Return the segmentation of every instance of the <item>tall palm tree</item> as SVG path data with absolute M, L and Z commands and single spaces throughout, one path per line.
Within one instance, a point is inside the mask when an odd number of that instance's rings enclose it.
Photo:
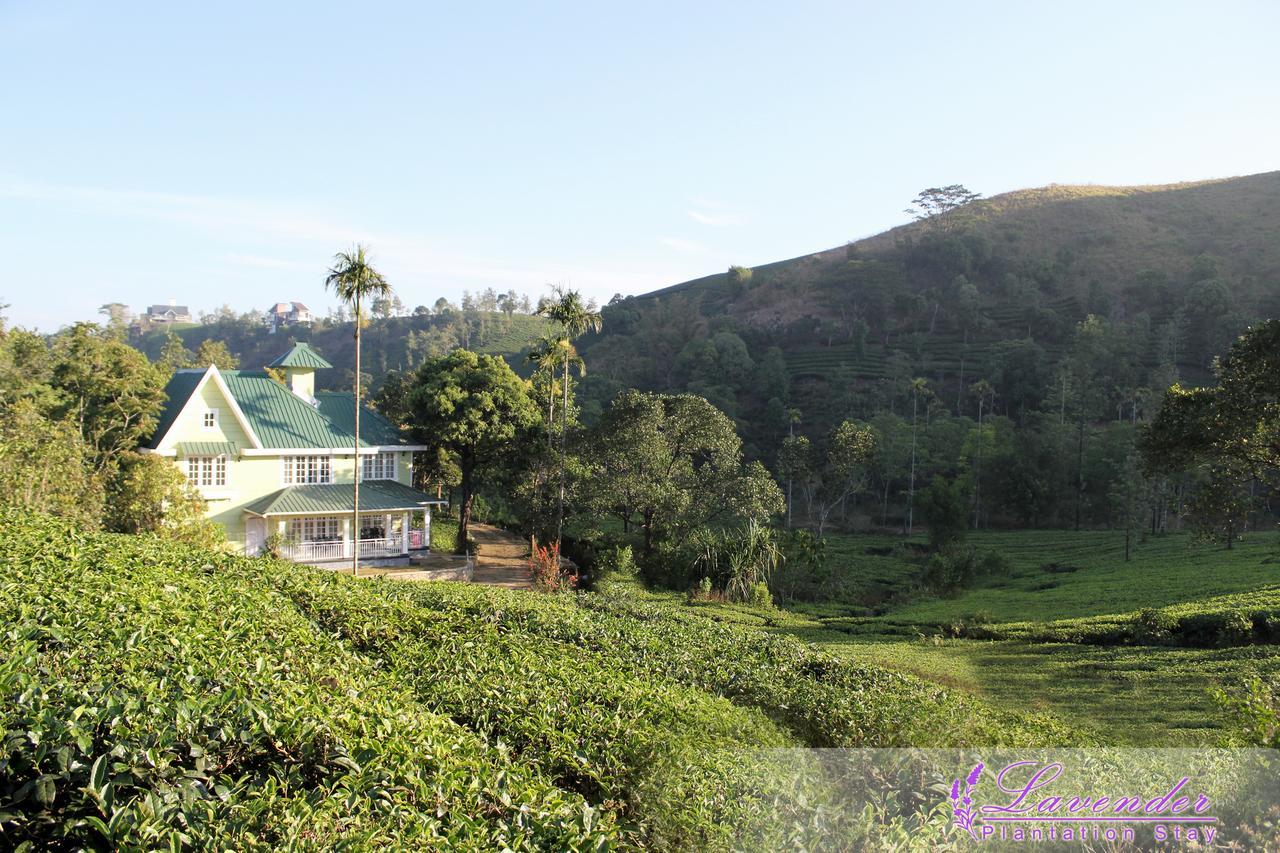
M 563 398 L 561 414 L 562 428 L 560 439 L 560 475 L 556 530 L 556 542 L 558 548 L 561 541 L 564 515 L 567 445 L 570 368 L 576 358 L 581 375 L 585 369 L 571 342 L 589 331 L 599 331 L 602 327 L 602 315 L 591 305 L 584 301 L 580 292 L 557 286 L 553 288 L 553 297 L 539 306 L 538 313 L 562 324 L 566 346 L 559 347 L 563 372 L 562 387 Z
M 912 396 L 912 422 L 910 472 L 905 534 L 909 537 L 913 531 L 913 521 L 916 463 L 918 410 L 918 404 L 922 395 L 930 394 L 926 379 L 916 378 L 911 381 L 909 388 Z
M 983 379 L 972 385 L 969 390 L 978 398 L 977 442 L 974 472 L 974 494 L 973 498 L 974 510 L 973 528 L 978 529 L 981 518 L 981 469 L 983 457 L 983 419 L 985 404 L 990 400 L 994 401 L 995 389 L 987 380 Z
M 352 558 L 352 575 L 358 577 L 360 527 L 359 518 L 359 489 L 361 473 L 360 456 L 361 364 L 361 349 L 362 301 L 373 298 L 387 298 L 392 292 L 389 283 L 371 264 L 366 246 L 357 243 L 350 251 L 337 253 L 325 280 L 326 289 L 333 291 L 342 302 L 352 306 L 354 315 L 355 363 L 354 406 L 354 497 L 352 519 L 354 543 Z

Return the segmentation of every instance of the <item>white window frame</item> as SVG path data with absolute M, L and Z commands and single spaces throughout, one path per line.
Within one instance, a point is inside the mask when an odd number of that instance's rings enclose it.
M 384 451 L 373 454 L 361 456 L 361 481 L 374 480 L 397 480 L 397 453 L 393 451 Z
M 288 519 L 286 527 L 287 537 L 291 542 L 304 543 L 323 543 L 343 541 L 343 535 L 342 518 L 338 516 L 310 516 L 306 517 Z
M 186 477 L 191 484 L 201 488 L 218 487 L 223 487 L 227 485 L 227 460 L 225 455 L 216 456 L 191 456 L 186 458 Z
M 332 456 L 325 455 L 282 456 L 281 479 L 282 485 L 329 484 L 333 483 L 333 473 Z
M 218 408 L 210 408 L 205 410 L 202 416 L 202 425 L 204 429 L 217 429 L 219 424 L 220 416 Z

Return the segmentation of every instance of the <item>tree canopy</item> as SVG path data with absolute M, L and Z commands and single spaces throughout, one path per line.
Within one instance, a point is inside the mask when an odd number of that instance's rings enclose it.
M 464 549 L 471 516 L 476 474 L 502 458 L 513 442 L 539 423 L 539 414 L 530 392 L 529 383 L 518 376 L 502 358 L 458 349 L 449 355 L 427 361 L 418 371 L 408 394 L 406 409 L 413 434 L 421 443 L 444 451 L 456 459 L 461 473 L 460 499 L 458 547 Z

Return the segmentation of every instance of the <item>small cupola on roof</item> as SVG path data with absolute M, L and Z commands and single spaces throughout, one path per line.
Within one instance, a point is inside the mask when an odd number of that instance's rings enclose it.
M 290 351 L 271 362 L 267 367 L 284 371 L 287 386 L 294 394 L 310 403 L 314 403 L 314 374 L 317 369 L 327 369 L 333 366 L 329 363 L 305 342 L 297 342 Z

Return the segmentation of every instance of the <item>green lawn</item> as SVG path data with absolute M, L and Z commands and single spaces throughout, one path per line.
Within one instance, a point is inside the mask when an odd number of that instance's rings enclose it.
M 1128 634 L 1139 610 L 1159 608 L 1173 621 L 1225 614 L 1280 614 L 1280 535 L 1270 532 L 1248 536 L 1233 549 L 1194 543 L 1189 535 L 1158 536 L 1136 544 L 1130 562 L 1123 559 L 1123 539 L 1113 531 L 979 532 L 968 544 L 1004 553 L 1012 567 L 1007 575 L 987 579 L 951 599 L 920 595 L 902 600 L 920 570 L 919 557 L 908 549 L 882 553 L 901 540 L 880 536 L 832 536 L 827 549 L 841 589 L 858 591 L 856 603 L 799 604 L 768 613 L 739 606 L 697 604 L 688 608 L 709 618 L 757 625 L 806 641 L 847 659 L 905 671 L 981 697 L 1001 706 L 1047 712 L 1075 726 L 1092 728 L 1105 743 L 1167 746 L 1217 743 L 1234 730 L 1235 721 L 1211 696 L 1215 687 L 1230 690 L 1250 671 L 1280 675 L 1276 646 L 1240 639 L 1227 648 L 1186 648 L 1167 645 L 1138 645 Z M 991 639 L 958 639 L 947 635 L 976 627 Z

